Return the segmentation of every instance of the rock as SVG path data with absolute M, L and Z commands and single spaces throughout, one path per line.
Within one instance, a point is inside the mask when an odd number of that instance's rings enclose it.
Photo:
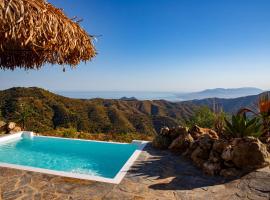
M 225 140 L 215 140 L 213 144 L 213 150 L 221 154 L 228 145 L 229 145 L 229 141 Z
M 219 138 L 218 134 L 216 133 L 217 132 L 211 129 L 209 129 L 208 133 L 212 138 L 217 139 Z
M 196 141 L 192 142 L 189 146 L 189 148 L 187 148 L 187 149 L 182 155 L 187 157 L 191 157 L 191 155 L 193 152 L 199 145 L 198 141 Z
M 199 138 L 201 136 L 206 134 L 210 136 L 212 138 L 217 139 L 219 138 L 217 133 L 213 130 L 208 128 L 202 128 L 196 125 L 192 127 L 189 131 L 189 132 L 191 135 L 195 140 Z
M 16 133 L 22 131 L 21 127 L 17 126 L 16 126 L 8 133 L 14 134 L 12 133 Z
M 167 136 L 165 135 L 169 135 L 170 129 L 167 127 L 163 127 L 162 129 L 161 127 L 160 134 L 160 135 Z
M 231 161 L 233 157 L 233 150 L 231 145 L 230 145 L 226 147 L 223 151 L 221 155 L 221 158 L 226 161 Z
M 180 136 L 181 135 L 187 135 L 188 133 L 188 129 L 185 127 L 179 126 L 170 130 L 170 138 L 173 140 Z
M 243 138 L 237 138 L 233 140 L 232 145 L 233 143 L 232 153 L 232 157 L 231 159 L 235 165 L 239 168 L 247 170 L 251 170 L 261 168 L 269 165 L 270 163 L 270 155 L 265 144 L 261 143 L 257 138 L 251 137 L 247 137 Z
M 6 123 L 4 121 L 0 121 L 0 134 L 2 132 L 6 132 Z
M 209 154 L 209 150 L 201 148 L 199 145 L 192 153 L 191 156 L 192 161 L 196 164 L 194 165 L 196 165 L 201 168 L 206 161 L 208 160 Z
M 224 177 L 229 178 L 236 177 L 241 175 L 241 172 L 235 168 L 228 168 L 226 169 L 222 169 L 219 174 Z
M 166 149 L 170 146 L 171 142 L 171 139 L 165 136 L 159 135 L 157 135 L 154 139 L 152 143 L 152 146 L 159 149 Z
M 224 166 L 225 166 L 229 168 L 235 167 L 234 163 L 231 161 L 225 161 L 223 162 Z
M 203 135 L 198 138 L 199 146 L 204 149 L 209 150 L 211 149 L 214 142 L 214 138 L 213 140 L 209 135 L 205 134 L 206 135 Z
M 0 121 L 0 128 L 4 127 L 6 124 L 4 121 Z
M 221 154 L 217 152 L 212 149 L 209 155 L 209 161 L 214 162 L 215 163 L 223 161 L 222 160 L 221 158 Z
M 16 123 L 14 122 L 9 122 L 6 126 L 7 132 L 9 132 L 15 128 L 16 127 Z
M 173 151 L 178 153 L 182 153 L 186 151 L 189 147 L 192 142 L 194 141 L 190 134 L 189 133 L 185 133 L 180 135 L 173 141 L 169 147 L 169 149 Z
M 207 161 L 207 163 L 206 161 L 203 165 L 203 169 L 204 173 L 205 173 L 212 176 L 219 174 L 220 170 L 221 170 L 221 166 L 220 163 L 216 163 Z

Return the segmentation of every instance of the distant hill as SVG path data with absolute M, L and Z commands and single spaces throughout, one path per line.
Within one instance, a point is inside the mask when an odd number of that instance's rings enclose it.
M 229 113 L 235 113 L 241 108 L 246 107 L 244 108 L 249 108 L 256 109 L 260 94 L 258 95 L 253 95 L 242 97 L 229 99 L 219 98 L 209 98 L 200 100 L 196 100 L 188 101 L 187 102 L 194 104 L 198 106 L 207 106 L 212 109 L 217 109 L 215 110 L 221 109 L 226 112 Z
M 177 97 L 183 100 L 206 99 L 204 98 L 236 98 L 246 96 L 255 95 L 259 94 L 263 92 L 264 91 L 258 88 L 246 87 L 242 88 L 238 88 L 228 89 L 221 88 L 202 90 L 204 91 L 190 93 L 182 94 L 178 94 Z
M 117 100 L 103 99 L 96 99 L 84 100 L 68 98 L 61 96 L 39 88 L 12 88 L 0 92 L 0 118 L 9 121 L 18 121 L 27 111 L 30 116 L 26 126 L 30 130 L 38 132 L 47 131 L 62 127 L 66 128 L 73 127 L 80 131 L 95 133 L 135 133 L 154 134 L 163 126 L 175 126 L 180 122 L 189 118 L 193 113 L 196 106 L 191 103 L 187 102 L 179 104 L 165 101 L 140 101 L 132 99 Z

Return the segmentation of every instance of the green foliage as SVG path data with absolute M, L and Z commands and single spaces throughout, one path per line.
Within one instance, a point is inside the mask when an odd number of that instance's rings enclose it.
M 22 104 L 20 106 L 20 112 L 18 114 L 18 118 L 17 122 L 21 124 L 23 130 L 25 129 L 28 122 L 33 113 L 33 109 L 28 105 Z
M 109 141 L 125 142 L 128 143 L 132 142 L 134 140 L 141 140 L 150 141 L 154 138 L 151 135 L 134 133 L 130 133 L 126 134 L 122 133 L 97 133 L 93 134 L 84 132 L 78 132 L 74 129 L 71 129 L 61 128 L 53 131 L 43 132 L 42 135 L 52 136 L 61 137 L 73 138 L 84 139 L 92 140 Z
M 246 114 L 236 114 L 238 115 L 233 115 L 232 118 L 231 122 L 225 119 L 226 124 L 225 129 L 225 133 L 230 137 L 235 138 L 239 138 L 247 136 L 259 137 L 263 134 L 262 127 L 262 126 L 259 119 L 255 117 L 251 119 L 247 119 Z
M 224 133 L 225 127 L 226 122 L 224 121 L 227 120 L 229 118 L 228 114 L 224 113 L 226 112 L 221 111 L 217 113 L 215 113 L 214 128 L 214 130 L 220 135 L 222 135 Z
M 198 108 L 190 119 L 186 123 L 187 126 L 192 127 L 193 125 L 197 125 L 201 127 L 208 128 L 214 128 L 216 119 L 216 117 L 215 113 L 211 111 L 208 107 L 204 106 L 203 106 L 199 108 Z
M 62 132 L 63 136 L 62 134 L 63 137 L 71 138 L 75 138 L 76 136 L 76 131 L 77 133 L 76 129 L 71 129 L 73 128 L 69 129 L 65 129 L 61 131 L 64 131 Z
M 174 103 L 163 101 L 138 101 L 134 100 L 130 101 L 119 100 L 101 99 L 84 100 L 67 98 L 60 96 L 39 88 L 13 88 L 8 90 L 0 91 L 0 108 L 3 121 L 22 121 L 19 123 L 25 123 L 27 130 L 38 132 L 54 131 L 63 128 L 67 129 L 72 128 L 80 132 L 116 134 L 123 134 L 123 137 L 129 137 L 131 133 L 153 135 L 157 133 L 162 126 L 176 126 L 178 122 L 189 118 L 196 106 L 190 103 Z M 21 104 L 29 106 L 24 110 L 20 108 Z M 27 110 L 32 110 L 30 115 Z

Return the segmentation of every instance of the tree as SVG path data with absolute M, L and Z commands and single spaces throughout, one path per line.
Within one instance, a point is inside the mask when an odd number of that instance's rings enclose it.
M 19 114 L 18 121 L 21 125 L 23 130 L 25 130 L 26 126 L 27 123 L 29 119 L 33 113 L 33 111 L 30 106 L 29 106 L 22 104 L 20 105 L 21 111 Z
M 187 126 L 190 126 L 197 125 L 201 127 L 208 128 L 214 128 L 216 120 L 216 116 L 214 112 L 213 112 L 206 106 L 201 106 L 203 107 L 198 108 L 195 112 L 193 116 L 187 122 Z

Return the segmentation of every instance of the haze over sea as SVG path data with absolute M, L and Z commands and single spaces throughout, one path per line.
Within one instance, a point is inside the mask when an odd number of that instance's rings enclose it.
M 169 101 L 181 101 L 181 99 L 176 96 L 176 93 L 170 92 L 157 92 L 137 91 L 54 91 L 58 94 L 66 97 L 82 99 L 102 98 L 107 99 L 119 99 L 123 97 L 131 98 L 134 97 L 139 100 L 161 100 L 161 99 Z

